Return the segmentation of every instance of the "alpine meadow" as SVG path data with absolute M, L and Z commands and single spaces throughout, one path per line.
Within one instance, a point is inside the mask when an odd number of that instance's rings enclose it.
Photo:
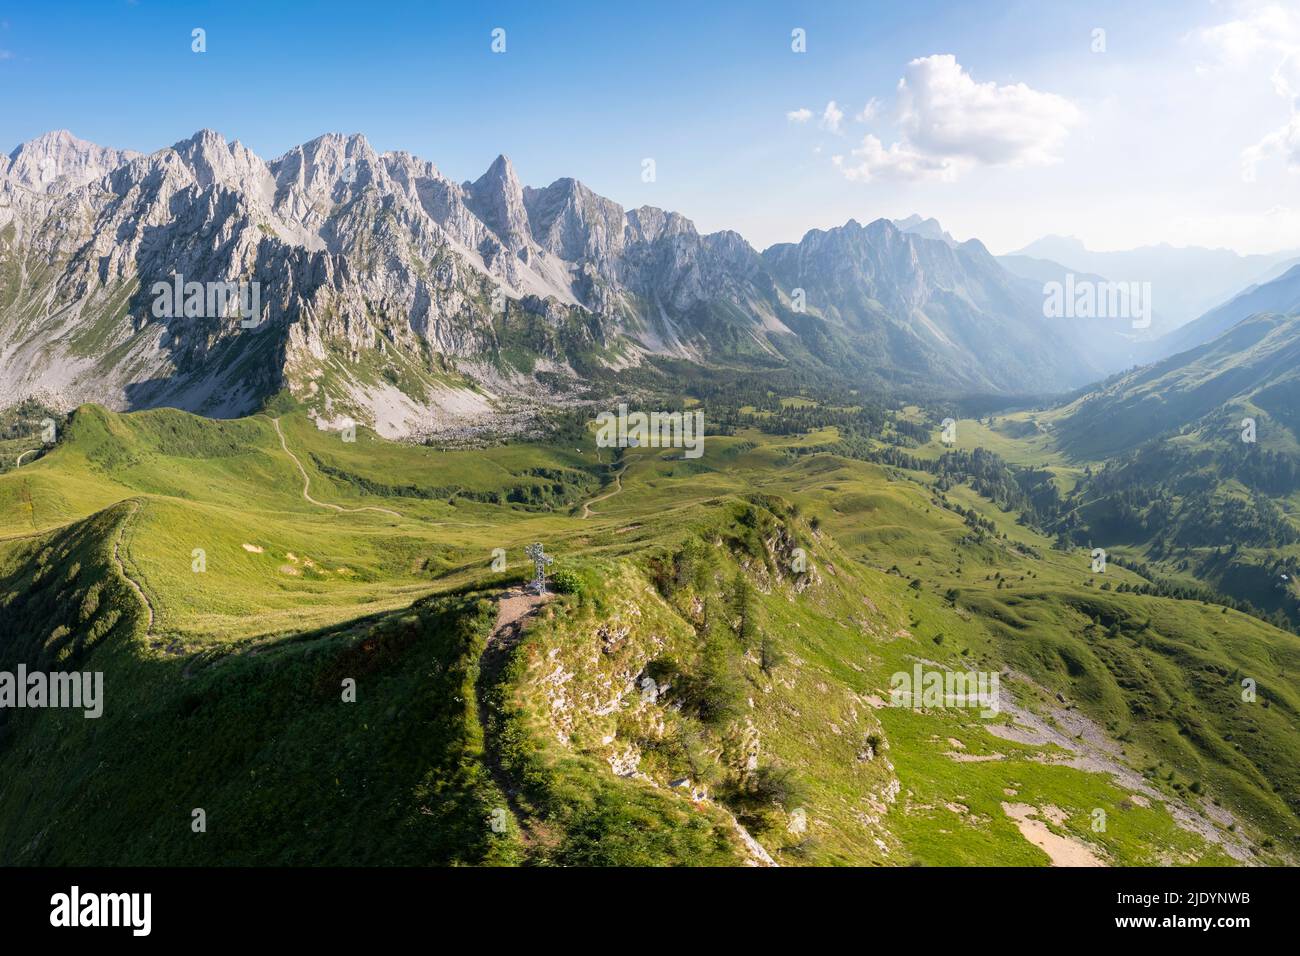
M 62 3 L 75 26 L 37 9 L 0 11 L 0 124 L 18 146 L 0 160 L 0 865 L 54 872 L 80 867 L 576 867 L 1277 868 L 1300 864 L 1300 8 L 1290 2 L 1156 3 L 1140 11 L 1120 3 L 666 6 L 645 17 L 593 5 L 357 8 Z M 52 925 L 109 925 L 77 902 L 112 886 L 64 878 Z M 1105 919 L 1130 912 L 1107 890 Z M 118 65 L 125 44 L 153 61 Z

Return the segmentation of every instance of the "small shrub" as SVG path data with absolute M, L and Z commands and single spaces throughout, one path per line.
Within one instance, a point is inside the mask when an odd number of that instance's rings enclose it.
M 578 573 L 569 568 L 560 568 L 551 574 L 551 584 L 556 593 L 563 594 L 581 594 L 583 587 L 583 582 Z
M 749 800 L 756 806 L 774 804 L 786 808 L 803 803 L 806 796 L 806 790 L 802 782 L 791 768 L 769 765 L 759 768 L 752 778 L 748 792 Z

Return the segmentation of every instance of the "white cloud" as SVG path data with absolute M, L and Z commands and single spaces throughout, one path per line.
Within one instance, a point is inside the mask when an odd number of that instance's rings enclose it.
M 837 135 L 842 133 L 845 114 L 835 101 L 831 100 L 826 105 L 817 120 L 817 127 Z M 815 115 L 812 110 L 805 108 L 788 111 L 785 115 L 788 121 L 799 124 L 808 123 Z
M 876 136 L 868 135 L 853 153 L 856 163 L 839 165 L 848 179 L 869 180 L 877 177 L 951 181 L 968 169 L 980 165 L 1045 166 L 1060 161 L 1060 151 L 1071 128 L 1080 121 L 1080 111 L 1064 97 L 1032 89 L 1023 83 L 1001 86 L 992 82 L 976 83 L 952 55 L 944 54 L 911 60 L 898 86 L 899 141 L 886 148 Z
M 1257 168 L 1260 162 L 1268 158 L 1282 157 L 1291 172 L 1300 172 L 1300 113 L 1293 111 L 1289 123 L 1265 135 L 1261 140 L 1242 151 L 1242 179 L 1246 182 L 1254 182 L 1257 177 Z
M 1262 56 L 1269 54 L 1286 54 L 1300 49 L 1300 11 L 1292 10 L 1278 4 L 1266 4 L 1252 7 L 1243 17 L 1201 30 L 1200 37 L 1215 56 L 1219 67 L 1238 69 L 1256 64 Z
M 1079 110 L 1063 97 L 1030 89 L 1025 83 L 998 87 L 994 82 L 976 83 L 952 55 L 936 55 L 911 61 L 899 86 L 900 126 L 911 143 L 923 151 L 956 159 L 966 159 L 985 164 L 1042 165 L 1059 161 L 1059 151 L 1071 127 L 1080 120 Z
M 881 103 L 876 97 L 872 97 L 863 108 L 854 118 L 856 122 L 865 123 L 871 122 L 878 116 Z
M 876 136 L 867 133 L 861 146 L 852 150 L 854 161 L 847 163 L 839 156 L 833 158 L 833 162 L 849 180 L 866 182 L 874 179 L 954 181 L 965 166 L 954 159 L 926 155 L 903 143 L 895 143 L 886 148 Z
M 1277 3 L 1248 7 L 1242 17 L 1200 31 L 1200 37 L 1214 55 L 1218 69 L 1231 70 L 1249 69 L 1264 64 L 1272 64 L 1270 79 L 1275 92 L 1288 103 L 1290 119 L 1241 151 L 1241 173 L 1243 181 L 1255 182 L 1260 162 L 1279 156 L 1291 172 L 1300 172 L 1300 77 L 1300 10 L 1286 8 Z
M 843 111 L 839 108 L 834 100 L 830 100 L 827 104 L 823 112 L 819 125 L 824 129 L 830 132 L 839 134 L 841 131 L 841 126 L 844 115 Z

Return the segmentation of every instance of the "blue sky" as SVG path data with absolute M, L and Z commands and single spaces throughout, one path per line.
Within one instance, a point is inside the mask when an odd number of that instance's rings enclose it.
M 628 207 L 648 203 L 683 212 L 706 231 L 733 227 L 757 246 L 796 240 L 809 228 L 916 212 L 935 216 L 959 238 L 977 236 L 1001 252 L 1048 233 L 1079 235 L 1096 249 L 1162 241 L 1231 246 L 1253 251 L 1300 246 L 1300 178 L 1286 164 L 1300 154 L 1300 129 L 1290 88 L 1279 89 L 1278 73 L 1300 61 L 1300 17 L 1295 5 L 1187 0 L 1075 4 L 1039 2 L 516 4 L 101 1 L 0 5 L 0 149 L 60 127 L 95 142 L 149 152 L 208 126 L 270 158 L 325 131 L 363 132 L 377 149 L 408 149 L 457 179 L 477 177 L 501 151 L 511 157 L 523 182 L 538 186 L 569 174 Z M 506 53 L 491 52 L 491 30 L 506 29 Z M 206 30 L 207 53 L 190 51 L 194 27 Z M 807 52 L 791 51 L 791 30 L 806 30 Z M 1243 152 L 1258 150 L 1252 180 L 1243 177 Z M 655 159 L 656 181 L 642 182 L 642 159 Z M 1094 51 L 1096 28 L 1105 29 L 1106 51 Z

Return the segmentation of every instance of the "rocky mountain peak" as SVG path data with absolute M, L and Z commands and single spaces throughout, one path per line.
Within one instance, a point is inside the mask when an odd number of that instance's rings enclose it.
M 497 181 L 510 188 L 520 187 L 514 167 L 509 158 L 503 154 L 498 155 L 480 179 L 480 181 L 487 180 Z
M 575 261 L 585 258 L 602 261 L 618 255 L 624 244 L 624 211 L 621 205 L 598 195 L 576 179 L 565 177 L 542 189 L 524 188 L 524 199 L 534 239 L 542 247 L 568 261 Z
M 332 195 L 340 185 L 353 186 L 372 182 L 382 169 L 380 159 L 364 135 L 328 133 L 295 147 L 268 165 L 275 178 L 277 190 L 281 191 L 295 187 L 314 200 L 320 200 Z
M 250 150 L 237 141 L 228 143 L 222 135 L 210 129 L 205 129 L 171 147 L 191 171 L 198 186 L 204 188 L 217 184 L 240 188 L 248 188 L 267 175 L 266 164 Z
M 694 236 L 698 235 L 693 223 L 682 215 L 646 205 L 627 212 L 627 223 L 633 241 L 646 242 L 653 242 L 664 236 L 685 235 Z
M 499 154 L 486 172 L 477 180 L 466 187 L 467 204 L 513 253 L 527 246 L 529 236 L 528 214 L 525 205 L 523 188 L 509 159 Z
M 115 168 L 142 154 L 136 152 L 103 147 L 78 138 L 67 130 L 54 130 L 18 146 L 6 159 L 0 159 L 0 176 L 27 189 L 49 193 L 76 187 L 100 178 Z
M 919 236 L 923 238 L 944 242 L 950 246 L 954 246 L 958 244 L 951 235 L 946 232 L 938 221 L 932 217 L 924 218 L 917 214 L 913 214 L 902 220 L 893 220 L 893 225 L 901 231 Z

